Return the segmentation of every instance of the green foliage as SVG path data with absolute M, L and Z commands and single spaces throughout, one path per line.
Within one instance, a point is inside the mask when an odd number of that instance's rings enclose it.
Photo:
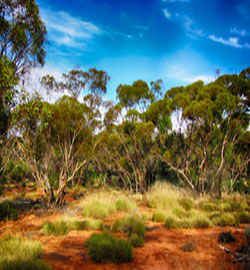
M 106 201 L 90 200 L 91 201 L 87 201 L 83 206 L 84 210 L 83 211 L 83 216 L 85 216 L 95 218 L 105 218 L 109 217 L 110 214 L 115 212 L 116 211 L 116 207 L 115 203 L 110 201 Z
M 132 217 L 128 217 L 121 220 L 116 220 L 113 225 L 112 230 L 112 231 L 117 232 L 123 232 L 130 236 L 133 234 L 137 234 L 139 237 L 144 238 L 146 232 L 146 228 L 145 223 L 141 221 L 136 218 Z
M 237 223 L 236 222 L 234 215 L 233 215 L 229 213 L 222 213 L 216 216 L 211 219 L 212 223 L 215 225 L 223 227 L 228 226 L 233 226 Z
M 246 212 L 247 211 L 244 211 L 240 212 L 237 216 L 237 220 L 238 218 L 239 223 L 250 223 L 250 213 Z
M 179 227 L 179 225 L 177 219 L 176 219 L 172 217 L 166 217 L 165 224 L 164 223 L 165 228 L 170 229 L 178 229 Z
M 128 212 L 131 211 L 136 208 L 136 204 L 132 201 L 125 197 L 124 198 L 120 198 L 116 200 L 115 205 L 116 203 L 116 210 L 119 211 L 124 211 Z
M 249 226 L 245 228 L 245 234 L 244 232 L 245 236 L 247 243 L 248 247 L 250 247 L 250 226 Z
M 164 222 L 166 218 L 166 214 L 164 212 L 160 211 L 155 211 L 152 216 L 152 221 L 159 222 Z
M 0 203 L 0 221 L 3 220 L 17 220 L 18 218 L 18 211 L 15 204 L 11 201 L 10 201 L 7 200 Z
M 97 263 L 106 263 L 110 262 L 119 263 L 124 263 L 132 261 L 134 256 L 133 251 L 132 245 L 127 241 L 122 239 L 118 239 L 113 235 L 111 233 L 105 232 L 101 234 L 92 234 L 90 238 L 87 240 L 86 245 L 87 246 L 89 255 L 92 260 Z
M 212 225 L 210 220 L 206 217 L 201 217 L 203 216 L 199 217 L 198 217 L 193 220 L 192 225 L 195 228 L 208 228 L 212 226 L 210 225 Z
M 136 233 L 132 233 L 130 237 L 129 236 L 129 240 L 133 247 L 142 247 L 144 246 L 144 242 L 142 237 L 138 236 Z
M 218 242 L 223 243 L 231 243 L 236 241 L 236 238 L 233 236 L 231 231 L 225 231 L 227 232 L 223 232 L 219 234 L 218 238 Z
M 63 235 L 67 235 L 70 230 L 70 226 L 66 222 L 62 220 L 63 221 L 57 221 L 53 223 L 51 222 L 45 222 L 42 227 L 44 234 L 49 235 L 57 235 L 55 236 Z
M 81 229 L 86 230 L 92 230 L 90 229 L 97 230 L 103 230 L 105 226 L 104 225 L 103 221 L 102 220 L 92 219 L 86 219 L 85 221 L 81 222 L 80 221 L 81 227 Z
M 172 212 L 173 212 L 174 215 L 181 219 L 182 218 L 186 218 L 190 217 L 191 213 L 192 212 L 189 212 L 182 209 L 184 208 L 176 207 L 178 208 L 174 208 Z
M 202 211 L 211 212 L 216 211 L 218 210 L 218 206 L 214 203 L 212 202 L 206 201 L 202 203 L 200 207 L 200 208 Z
M 182 250 L 185 252 L 191 252 L 195 250 L 196 246 L 194 242 L 190 241 L 188 242 L 187 242 L 183 245 Z
M 51 269 L 42 259 L 44 258 L 44 254 L 40 243 L 36 241 L 32 241 L 24 239 L 9 237 L 7 237 L 0 241 L 0 270 L 34 270 L 32 269 L 41 270 L 47 270 Z
M 187 211 L 191 210 L 194 206 L 194 204 L 192 200 L 187 198 L 182 198 L 178 200 L 179 203 L 181 207 L 182 207 Z

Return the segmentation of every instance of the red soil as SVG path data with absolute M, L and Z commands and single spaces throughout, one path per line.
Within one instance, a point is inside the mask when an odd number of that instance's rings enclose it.
M 150 222 L 147 223 L 148 230 L 146 234 L 144 247 L 134 249 L 135 256 L 133 262 L 125 264 L 96 264 L 89 258 L 87 250 L 84 246 L 85 240 L 94 232 L 82 231 L 72 231 L 66 236 L 46 236 L 39 233 L 40 226 L 46 221 L 53 220 L 60 214 L 45 214 L 38 216 L 35 212 L 22 215 L 18 221 L 0 222 L 0 238 L 7 234 L 19 234 L 30 237 L 32 239 L 40 240 L 43 245 L 45 253 L 45 259 L 53 268 L 53 270 L 79 270 L 84 269 L 93 270 L 113 270 L 117 269 L 130 270 L 160 270 L 164 269 L 177 270 L 233 270 L 240 269 L 240 265 L 232 265 L 230 256 L 220 249 L 217 242 L 218 236 L 221 232 L 230 230 L 236 238 L 238 242 L 231 244 L 225 244 L 224 246 L 234 251 L 244 243 L 244 226 L 237 228 L 228 228 L 190 229 L 180 229 L 176 230 L 163 228 L 163 224 Z M 196 248 L 193 252 L 185 252 L 181 249 L 187 241 L 194 241 Z

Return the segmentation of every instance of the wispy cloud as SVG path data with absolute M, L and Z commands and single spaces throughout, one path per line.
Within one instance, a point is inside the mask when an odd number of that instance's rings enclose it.
M 231 27 L 230 32 L 239 36 L 242 36 L 243 37 L 247 35 L 247 34 L 246 30 L 241 29 L 243 30 L 241 30 L 236 27 L 233 28 L 232 29 Z
M 237 48 L 243 48 L 243 45 L 239 44 L 239 41 L 237 37 L 230 37 L 229 39 L 225 39 L 222 37 L 217 37 L 213 34 L 214 35 L 209 35 L 209 39 L 211 39 L 213 41 L 226 45 L 231 46 Z
M 91 22 L 83 21 L 82 19 L 73 17 L 67 13 L 62 11 L 57 12 L 46 9 L 41 9 L 41 14 L 42 18 L 46 25 L 48 31 L 49 39 L 59 45 L 76 48 L 85 46 L 87 41 L 89 41 L 97 35 L 102 34 L 102 30 Z
M 166 18 L 169 19 L 172 17 L 172 16 L 168 9 L 166 8 L 162 10 L 164 11 L 163 12 Z
M 192 83 L 200 80 L 204 82 L 205 83 L 209 83 L 213 81 L 214 81 L 215 78 L 213 76 L 205 75 L 199 75 L 195 76 L 188 76 L 183 78 L 183 81 L 185 81 L 189 83 Z

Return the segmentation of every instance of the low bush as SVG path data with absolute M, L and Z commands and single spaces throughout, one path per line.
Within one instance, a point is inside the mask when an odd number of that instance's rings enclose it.
M 250 223 L 250 214 L 248 212 L 244 211 L 240 212 L 237 217 L 237 218 L 240 224 L 241 223 Z
M 180 206 L 186 210 L 187 211 L 191 210 L 194 206 L 194 204 L 192 200 L 187 198 L 183 198 L 178 200 Z
M 187 218 L 191 216 L 191 212 L 184 210 L 183 208 L 177 207 L 178 208 L 174 208 L 172 212 L 174 215 L 181 219 L 183 218 Z
M 247 204 L 244 202 L 232 201 L 224 200 L 226 201 L 222 201 L 219 205 L 219 208 L 223 211 L 228 212 L 232 212 L 243 211 L 247 208 Z
M 94 219 L 88 219 L 86 220 L 80 223 L 82 223 L 82 229 L 85 230 L 103 230 L 105 226 L 102 220 Z
M 225 231 L 227 232 L 223 232 L 219 234 L 218 238 L 218 242 L 223 243 L 231 243 L 236 241 L 236 238 L 232 235 L 231 231 Z
M 70 226 L 66 222 L 62 220 L 63 221 L 57 221 L 53 223 L 51 222 L 45 222 L 42 227 L 44 234 L 49 235 L 67 235 L 70 230 Z
M 183 245 L 182 250 L 186 252 L 191 252 L 195 250 L 196 246 L 194 242 L 190 241 L 188 242 L 187 242 Z
M 250 248 L 250 226 L 249 226 L 245 228 L 245 236 L 248 248 L 249 246 Z
M 164 212 L 160 211 L 155 211 L 152 216 L 152 221 L 157 222 L 164 222 L 166 218 L 166 214 Z
M 133 247 L 143 247 L 144 245 L 144 243 L 143 238 L 134 233 L 130 236 L 129 240 Z
M 115 203 L 113 203 L 110 201 L 106 201 L 104 202 L 96 200 L 89 200 L 91 201 L 87 201 L 83 206 L 84 210 L 83 211 L 83 216 L 91 217 L 100 219 L 109 217 L 112 212 L 113 214 L 116 210 L 116 208 Z
M 5 220 L 17 220 L 18 218 L 18 211 L 15 204 L 11 201 L 10 201 L 7 200 L 0 203 L 0 221 Z
M 139 237 L 144 238 L 146 231 L 146 227 L 144 222 L 133 217 L 128 217 L 121 220 L 116 220 L 113 225 L 112 230 L 112 231 L 117 232 L 123 232 L 130 236 L 133 234 L 137 234 Z
M 10 237 L 6 237 L 6 238 L 0 241 L 0 270 L 45 270 L 51 269 L 49 265 L 48 265 L 43 261 L 44 255 L 41 244 L 36 241 L 32 241 L 24 239 Z
M 125 198 L 120 198 L 116 200 L 115 204 L 116 206 L 116 210 L 119 211 L 123 211 L 127 212 L 131 211 L 136 208 L 136 204 L 132 201 L 131 201 L 127 198 L 123 197 Z
M 179 228 L 179 226 L 178 222 L 175 218 L 171 217 L 166 217 L 165 223 L 164 226 L 169 229 L 173 229 L 171 228 L 175 229 Z
M 198 217 L 194 219 L 192 223 L 192 227 L 197 228 L 207 228 L 211 227 L 211 221 L 206 217 L 201 217 L 203 216 L 199 217 Z
M 228 226 L 234 226 L 236 223 L 235 217 L 232 214 L 228 213 L 221 213 L 221 214 L 216 216 L 211 219 L 212 223 L 215 225 L 223 227 Z
M 180 228 L 187 229 L 192 228 L 193 224 L 192 226 L 192 221 L 186 218 L 182 219 L 178 221 L 177 222 L 177 227 Z
M 92 234 L 90 238 L 87 240 L 86 245 L 87 246 L 89 255 L 92 260 L 97 263 L 106 263 L 110 262 L 119 263 L 124 263 L 132 261 L 134 256 L 132 246 L 130 242 L 122 239 L 118 239 L 113 235 L 111 233 L 105 232 L 101 234 Z
M 208 201 L 204 201 L 206 202 L 201 203 L 200 208 L 202 211 L 209 212 L 213 212 L 218 210 L 219 209 L 217 205 L 215 203 Z

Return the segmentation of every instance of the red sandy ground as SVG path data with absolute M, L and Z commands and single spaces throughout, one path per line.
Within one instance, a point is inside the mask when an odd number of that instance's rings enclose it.
M 45 253 L 45 259 L 53 268 L 53 270 L 79 270 L 84 269 L 93 270 L 138 270 L 221 270 L 232 270 L 241 269 L 241 265 L 232 265 L 230 256 L 218 247 L 217 237 L 221 232 L 230 230 L 237 239 L 236 243 L 223 245 L 232 250 L 235 250 L 244 244 L 244 226 L 237 228 L 218 228 L 220 227 L 205 229 L 179 229 L 177 230 L 164 228 L 162 223 L 147 222 L 147 230 L 144 247 L 134 248 L 134 259 L 131 263 L 121 264 L 96 264 L 89 258 L 87 250 L 84 246 L 85 241 L 94 231 L 72 231 L 66 236 L 46 236 L 39 233 L 41 225 L 46 221 L 54 220 L 60 214 L 45 214 L 38 216 L 35 212 L 22 215 L 18 221 L 0 222 L 0 238 L 8 234 L 15 234 L 27 236 L 35 240 L 40 240 L 43 245 Z M 193 241 L 197 248 L 191 252 L 185 252 L 181 249 L 187 241 Z M 114 220 L 118 217 L 119 213 L 110 218 Z

